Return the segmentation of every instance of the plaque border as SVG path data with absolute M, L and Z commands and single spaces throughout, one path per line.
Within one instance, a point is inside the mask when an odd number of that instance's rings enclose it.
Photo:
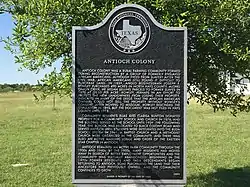
M 73 26 L 72 29 L 72 184 L 105 184 L 103 185 L 111 184 L 153 184 L 164 185 L 168 184 L 173 185 L 185 185 L 187 180 L 186 171 L 187 171 L 186 166 L 186 162 L 187 154 L 186 156 L 187 138 L 187 115 L 186 117 L 187 109 L 186 105 L 187 101 L 187 42 L 188 38 L 187 33 L 187 27 L 167 27 L 157 22 L 153 16 L 147 9 L 142 6 L 135 4 L 123 4 L 116 7 L 111 11 L 109 13 L 103 20 L 103 21 L 93 26 Z M 184 131 L 183 135 L 184 140 L 183 145 L 183 179 L 168 180 L 166 179 L 158 180 L 136 179 L 75 179 L 75 71 L 76 73 L 75 66 L 75 48 L 76 40 L 75 42 L 76 37 L 75 32 L 81 30 L 92 30 L 97 29 L 101 27 L 106 24 L 113 14 L 119 10 L 123 9 L 126 8 L 135 8 L 139 9 L 149 16 L 152 22 L 158 27 L 164 30 L 175 31 L 184 31 L 184 104 L 183 108 L 184 114 L 183 113 L 184 125 L 183 129 Z

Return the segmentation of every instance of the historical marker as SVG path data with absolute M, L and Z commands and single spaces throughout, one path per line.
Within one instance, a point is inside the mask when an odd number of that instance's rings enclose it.
M 187 29 L 182 27 L 164 27 L 155 20 L 148 10 L 140 6 L 128 4 L 116 7 L 100 24 L 88 27 L 77 26 L 73 28 L 73 137 L 73 183 L 80 184 L 185 184 L 186 180 L 186 119 L 187 39 Z

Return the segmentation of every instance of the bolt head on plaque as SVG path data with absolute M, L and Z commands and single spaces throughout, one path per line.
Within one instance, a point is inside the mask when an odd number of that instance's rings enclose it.
M 138 52 L 145 48 L 149 41 L 150 37 L 150 27 L 148 22 L 146 18 L 140 14 L 136 12 L 132 11 L 126 11 L 121 13 L 114 17 L 110 24 L 109 29 L 109 37 L 112 44 L 117 50 L 123 53 L 128 54 L 133 54 Z

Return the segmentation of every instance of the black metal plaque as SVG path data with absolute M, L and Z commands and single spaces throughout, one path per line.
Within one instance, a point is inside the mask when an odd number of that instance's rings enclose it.
M 186 119 L 186 54 L 187 47 L 186 28 L 180 27 L 165 27 L 158 23 L 146 9 L 137 5 L 121 5 L 113 10 L 99 25 L 88 27 L 73 27 L 73 129 L 73 183 L 97 184 L 114 183 L 118 184 L 135 183 L 184 184 L 186 180 L 185 147 L 186 137 L 185 133 Z

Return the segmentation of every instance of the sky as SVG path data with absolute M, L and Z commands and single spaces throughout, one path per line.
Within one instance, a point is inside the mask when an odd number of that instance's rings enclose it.
M 14 55 L 13 55 L 3 47 L 6 45 L 2 42 L 0 42 L 0 84 L 8 83 L 10 84 L 19 83 L 23 83 L 36 84 L 38 79 L 39 81 L 46 73 L 50 72 L 53 68 L 48 68 L 43 70 L 37 74 L 28 70 L 18 71 L 18 70 L 20 66 L 19 64 L 15 64 L 14 59 Z M 0 37 L 5 38 L 12 35 L 12 30 L 14 26 L 14 24 L 11 16 L 12 15 L 4 13 L 6 14 L 0 14 Z M 60 65 L 61 64 L 57 63 L 56 62 L 55 66 L 59 71 Z

